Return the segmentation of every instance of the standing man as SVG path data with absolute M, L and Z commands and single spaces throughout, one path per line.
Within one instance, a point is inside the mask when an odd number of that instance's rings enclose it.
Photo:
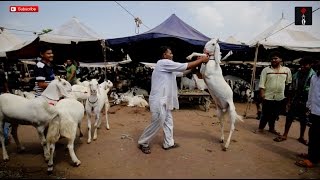
M 300 70 L 296 72 L 293 76 L 292 88 L 292 92 L 291 94 L 293 95 L 291 104 L 287 115 L 286 118 L 285 128 L 283 136 L 279 136 L 274 139 L 274 141 L 279 142 L 286 140 L 287 138 L 288 133 L 294 119 L 294 118 L 298 117 L 300 122 L 300 135 L 298 139 L 298 141 L 302 143 L 303 144 L 307 145 L 307 141 L 304 138 L 304 136 L 306 128 L 307 121 L 306 112 L 307 112 L 306 103 L 308 99 L 308 94 L 310 87 L 310 81 L 312 76 L 316 74 L 314 70 L 311 68 L 312 62 L 312 58 L 310 57 L 305 57 L 300 60 Z
M 153 69 L 151 84 L 151 90 L 150 94 L 149 99 L 150 110 L 152 114 L 151 124 L 146 127 L 138 141 L 139 147 L 142 152 L 147 154 L 151 153 L 149 145 L 151 141 L 161 127 L 162 127 L 164 132 L 164 136 L 163 149 L 167 150 L 173 148 L 180 146 L 174 142 L 173 135 L 173 124 L 172 109 L 179 109 L 178 95 L 176 79 L 177 75 L 179 77 L 191 71 L 189 69 L 196 67 L 202 63 L 208 62 L 209 57 L 202 57 L 193 62 L 187 63 L 180 63 L 172 61 L 173 55 L 170 47 L 161 47 L 161 53 L 162 59 L 158 60 L 154 70 Z
M 310 111 L 310 120 L 312 124 L 311 125 L 309 131 L 309 133 L 308 154 L 303 154 L 299 155 L 305 160 L 297 161 L 295 164 L 299 166 L 310 168 L 311 168 L 320 161 L 320 143 L 319 139 L 320 135 L 320 60 L 317 60 L 315 67 L 316 72 L 317 71 L 316 75 L 312 76 L 310 84 L 310 88 L 307 101 L 306 106 Z
M 40 96 L 41 94 L 51 81 L 55 79 L 55 75 L 53 69 L 52 60 L 53 62 L 53 56 L 52 48 L 48 45 L 45 44 L 40 47 L 40 53 L 41 59 L 36 65 L 34 70 L 35 78 L 36 78 L 35 85 L 36 97 Z
M 4 71 L 3 69 L 5 68 L 1 68 L 0 71 L 0 94 L 5 93 L 10 93 L 9 91 L 8 82 L 6 78 L 6 76 Z M 8 145 L 10 141 L 9 140 L 10 123 L 5 122 L 4 125 L 4 131 L 5 145 Z
M 259 85 L 260 91 L 260 96 L 262 99 L 262 113 L 260 121 L 258 130 L 254 131 L 255 133 L 259 132 L 260 133 L 264 133 L 264 129 L 268 122 L 269 132 L 274 133 L 272 134 L 280 135 L 275 129 L 275 122 L 279 115 L 282 107 L 282 103 L 285 97 L 284 94 L 287 85 L 291 83 L 292 79 L 291 71 L 288 67 L 284 67 L 279 64 L 282 62 L 282 57 L 280 53 L 275 51 L 270 53 L 271 65 L 270 67 L 265 67 L 262 71 L 260 77 L 260 81 Z
M 72 85 L 76 84 L 76 73 L 77 67 L 73 64 L 72 60 L 68 59 L 66 61 L 66 73 L 67 71 L 66 77 L 68 82 Z

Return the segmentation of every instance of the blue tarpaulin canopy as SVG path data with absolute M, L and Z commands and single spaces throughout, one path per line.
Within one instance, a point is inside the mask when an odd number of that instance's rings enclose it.
M 180 19 L 174 14 L 172 14 L 169 18 L 159 25 L 152 29 L 144 33 L 138 35 L 126 37 L 121 38 L 109 39 L 107 41 L 111 46 L 116 45 L 145 40 L 157 38 L 170 37 L 178 38 L 187 42 L 194 45 L 202 45 L 204 46 L 206 42 L 210 40 L 210 38 L 204 35 L 189 25 L 184 22 Z
M 159 25 L 152 29 L 144 33 L 138 35 L 126 37 L 112 39 L 108 39 L 107 42 L 110 46 L 118 45 L 122 45 L 141 41 L 146 40 L 160 38 L 167 38 L 171 37 L 180 39 L 192 45 L 200 46 L 204 46 L 206 42 L 207 42 L 211 39 L 189 25 L 183 21 L 174 14 L 172 14 L 169 18 Z M 233 44 L 221 42 L 219 43 L 222 50 L 248 50 L 248 46 L 244 45 Z
M 186 56 L 190 55 L 193 52 L 202 52 L 204 47 L 207 42 L 211 39 L 184 22 L 173 13 L 171 16 L 159 25 L 152 29 L 148 31 L 138 35 L 120 38 L 108 39 L 106 41 L 109 47 L 116 50 L 122 49 L 125 53 L 130 54 L 130 56 L 134 62 L 149 62 L 155 63 L 160 57 L 159 47 L 163 46 L 167 46 L 171 47 L 174 55 L 174 60 L 178 62 L 186 62 Z M 245 52 L 249 51 L 249 46 L 245 45 L 227 43 L 223 42 L 219 42 L 221 51 L 224 54 L 228 53 L 229 50 L 233 50 L 234 54 L 233 56 L 239 56 L 239 53 Z

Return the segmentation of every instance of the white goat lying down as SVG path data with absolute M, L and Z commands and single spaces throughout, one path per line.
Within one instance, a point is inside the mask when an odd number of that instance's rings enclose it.
M 189 79 L 188 77 L 181 77 L 180 89 L 183 90 L 185 88 L 189 89 L 190 90 L 194 90 L 196 86 L 196 83 L 194 79 L 193 78 Z
M 127 105 L 127 106 L 132 107 L 136 106 L 139 107 L 145 107 L 149 106 L 148 102 L 145 100 L 143 95 L 135 95 L 135 96 L 133 95 L 134 89 L 133 89 L 131 90 L 130 90 L 125 93 L 120 95 L 120 97 L 121 101 L 129 103 Z
M 226 151 L 229 145 L 232 134 L 235 128 L 235 124 L 236 120 L 243 121 L 242 117 L 237 114 L 233 100 L 233 93 L 230 87 L 224 79 L 220 65 L 221 56 L 220 49 L 217 39 L 213 39 L 206 43 L 204 48 L 205 52 L 210 54 L 210 60 L 206 64 L 202 64 L 200 71 L 202 75 L 210 93 L 215 102 L 217 109 L 217 116 L 220 120 L 221 132 L 221 143 L 225 142 L 224 141 L 224 115 L 227 114 L 229 115 L 231 126 L 228 139 L 226 143 L 223 148 L 224 151 Z M 205 54 L 193 53 L 186 58 L 190 61 L 193 56 L 208 56 Z
M 91 116 L 94 115 L 95 117 L 93 141 L 97 139 L 97 130 L 100 126 L 101 122 L 100 115 L 103 107 L 105 107 L 106 125 L 105 125 L 108 130 L 111 128 L 109 128 L 108 117 L 108 110 L 110 107 L 107 94 L 114 84 L 109 80 L 104 82 L 99 85 L 97 80 L 96 79 L 92 79 L 89 84 L 90 90 L 90 95 L 86 102 L 85 106 L 85 110 L 87 115 L 88 125 L 88 139 L 87 143 L 91 143 Z
M 125 93 L 121 93 L 117 94 L 116 92 L 112 92 L 110 95 L 114 100 L 114 104 L 119 104 L 122 102 L 127 102 L 127 106 L 131 107 L 135 106 L 140 107 L 147 107 L 149 106 L 148 102 L 144 99 L 144 95 L 142 94 L 146 94 L 148 95 L 147 91 L 142 89 L 138 88 L 135 87 Z M 136 94 L 134 97 L 133 93 L 137 93 Z
M 49 153 L 46 144 L 46 139 L 44 134 L 44 130 L 47 126 L 49 122 L 55 118 L 59 118 L 58 112 L 54 106 L 48 104 L 51 103 L 56 103 L 61 97 L 66 96 L 71 92 L 71 87 L 70 83 L 63 79 L 58 78 L 52 81 L 44 91 L 41 96 L 33 99 L 27 99 L 23 97 L 7 93 L 0 95 L 0 127 L 3 127 L 5 121 L 11 123 L 12 129 L 12 135 L 19 150 L 24 150 L 24 147 L 20 143 L 17 134 L 17 129 L 19 124 L 26 125 L 33 125 L 37 130 L 43 147 L 45 160 L 49 160 Z M 0 139 L 2 147 L 3 157 L 4 161 L 8 161 L 9 159 L 4 142 L 3 128 L 0 128 Z
M 68 141 L 68 146 L 70 156 L 72 160 L 74 166 L 79 166 L 81 163 L 77 157 L 74 151 L 74 141 L 76 137 L 77 127 L 79 128 L 80 133 L 80 137 L 82 137 L 81 127 L 81 122 L 84 116 L 84 106 L 80 102 L 75 99 L 63 99 L 58 102 L 55 106 L 59 114 L 59 118 L 55 118 L 55 119 L 49 122 L 49 126 L 47 134 L 47 148 L 50 154 L 50 158 L 48 162 L 48 167 L 47 171 L 50 175 L 53 170 L 53 159 L 55 148 L 55 143 L 59 140 L 60 136 L 65 137 Z

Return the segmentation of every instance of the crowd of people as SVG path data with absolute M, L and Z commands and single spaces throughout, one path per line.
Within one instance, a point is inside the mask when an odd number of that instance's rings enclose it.
M 281 63 L 283 58 L 279 52 L 270 53 L 271 66 L 263 69 L 261 73 L 259 83 L 258 98 L 256 98 L 259 124 L 258 129 L 253 132 L 264 134 L 267 123 L 270 130 L 268 131 L 278 136 L 272 139 L 277 142 L 281 142 L 286 140 L 291 126 L 294 119 L 298 119 L 300 122 L 300 132 L 298 140 L 301 143 L 308 146 L 308 153 L 299 154 L 300 157 L 305 158 L 304 160 L 298 161 L 294 164 L 304 167 L 313 167 L 320 159 L 320 142 L 316 139 L 319 135 L 320 107 L 320 61 L 312 58 L 313 57 L 304 57 L 299 61 L 300 67 L 299 69 L 295 74 L 291 75 L 291 70 L 287 67 L 282 66 Z M 281 111 L 284 106 L 284 103 L 288 103 L 289 108 L 286 117 L 285 127 L 283 135 L 276 131 L 275 124 L 279 117 Z M 305 138 L 305 132 L 308 123 L 310 123 L 309 136 L 309 142 Z M 259 107 L 261 102 L 262 109 Z
M 258 85 L 259 98 L 257 98 L 262 104 L 261 112 L 259 112 L 259 126 L 255 133 L 265 133 L 265 128 L 268 123 L 269 131 L 277 136 L 273 141 L 281 142 L 286 140 L 293 121 L 296 117 L 300 122 L 300 133 L 298 141 L 308 146 L 308 153 L 303 153 L 299 155 L 306 159 L 296 162 L 296 165 L 307 167 L 313 167 L 320 159 L 320 142 L 318 139 L 320 132 L 320 60 L 316 61 L 310 57 L 301 58 L 299 71 L 292 75 L 289 68 L 281 65 L 283 57 L 279 52 L 272 52 L 269 58 L 272 66 L 263 68 Z M 179 144 L 174 141 L 173 134 L 173 119 L 171 111 L 179 108 L 178 96 L 176 78 L 191 72 L 191 69 L 209 61 L 208 56 L 201 57 L 194 61 L 187 63 L 179 63 L 173 61 L 173 54 L 170 47 L 161 47 L 161 57 L 152 73 L 151 82 L 151 90 L 149 98 L 150 112 L 152 113 L 150 125 L 145 128 L 138 141 L 138 147 L 143 153 L 150 154 L 151 150 L 149 144 L 162 126 L 164 132 L 163 149 L 167 150 L 179 147 Z M 36 65 L 34 71 L 36 96 L 40 96 L 43 91 L 55 77 L 52 64 L 53 58 L 53 52 L 51 46 L 45 45 L 40 48 L 41 59 Z M 65 65 L 66 75 L 66 79 L 71 85 L 76 84 L 78 64 L 71 59 L 67 59 Z M 283 135 L 276 131 L 276 121 L 278 118 L 284 102 L 289 102 L 289 109 L 286 118 L 285 128 Z M 0 87 L 1 93 L 5 93 L 9 92 L 8 85 L 3 70 L 0 70 Z M 308 136 L 308 142 L 305 138 L 306 125 L 309 120 L 311 123 Z M 8 132 L 9 126 L 7 123 L 4 128 L 6 143 L 8 143 Z

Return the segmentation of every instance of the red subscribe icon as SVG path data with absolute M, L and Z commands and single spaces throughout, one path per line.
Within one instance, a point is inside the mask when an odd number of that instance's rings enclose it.
M 37 6 L 10 6 L 9 9 L 10 12 L 39 12 L 39 7 Z

